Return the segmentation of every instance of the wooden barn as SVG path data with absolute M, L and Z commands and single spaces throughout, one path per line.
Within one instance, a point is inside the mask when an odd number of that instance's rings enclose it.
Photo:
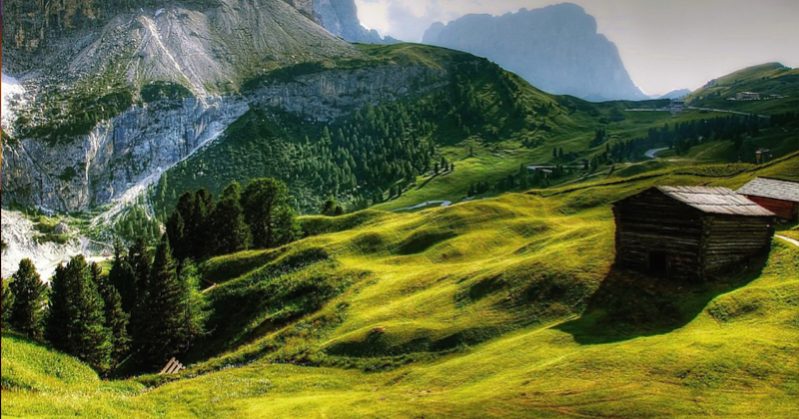
M 790 221 L 796 221 L 799 217 L 799 182 L 794 182 L 769 178 L 757 178 L 742 187 L 738 192 L 753 201 L 774 213 L 781 218 Z
M 712 274 L 732 267 L 768 250 L 774 233 L 773 226 L 774 214 L 743 196 L 727 188 L 711 187 L 654 187 L 638 194 L 616 202 L 613 207 L 616 224 L 616 266 L 682 280 L 703 280 Z

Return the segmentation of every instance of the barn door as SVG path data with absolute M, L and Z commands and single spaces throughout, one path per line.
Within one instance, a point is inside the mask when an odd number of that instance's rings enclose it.
M 650 273 L 657 275 L 664 275 L 668 274 L 668 262 L 667 253 L 660 251 L 653 251 L 649 253 L 649 269 Z

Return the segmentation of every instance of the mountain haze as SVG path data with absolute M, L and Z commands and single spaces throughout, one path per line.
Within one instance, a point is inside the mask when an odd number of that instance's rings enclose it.
M 647 98 L 633 83 L 622 62 L 616 46 L 604 36 L 598 33 L 595 19 L 575 4 L 561 4 L 533 10 L 526 9 L 500 16 L 482 15 L 468 15 L 447 24 L 437 23 L 429 28 L 422 39 L 424 43 L 465 51 L 488 58 L 508 70 L 518 74 L 534 85 L 550 93 L 571 95 L 594 101 L 618 99 L 641 100 Z
M 349 42 L 377 44 L 394 43 L 398 41 L 390 37 L 382 37 L 377 31 L 367 29 L 361 25 L 358 17 L 357 10 L 354 0 L 313 0 L 313 6 L 315 18 L 325 29 Z

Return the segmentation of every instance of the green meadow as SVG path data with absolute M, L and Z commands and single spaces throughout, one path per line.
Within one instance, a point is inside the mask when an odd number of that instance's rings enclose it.
M 737 188 L 756 176 L 777 176 L 799 180 L 799 155 L 792 154 L 767 164 L 678 165 L 641 172 L 621 170 L 553 188 L 529 190 L 414 212 L 395 213 L 372 209 L 336 217 L 305 217 L 300 221 L 311 236 L 279 249 L 249 251 L 211 259 L 200 267 L 208 290 L 210 332 L 182 361 L 190 367 L 176 376 L 148 376 L 103 380 L 77 360 L 5 331 L 2 338 L 2 410 L 4 416 L 182 417 L 369 417 L 744 416 L 799 416 L 799 247 L 775 237 L 770 255 L 740 271 L 727 273 L 702 284 L 678 284 L 614 269 L 614 227 L 610 203 L 654 185 L 716 185 Z M 441 176 L 414 193 L 419 198 L 456 190 L 454 177 Z M 457 163 L 456 171 L 478 173 L 491 156 Z M 781 234 L 796 237 L 795 229 L 785 225 Z

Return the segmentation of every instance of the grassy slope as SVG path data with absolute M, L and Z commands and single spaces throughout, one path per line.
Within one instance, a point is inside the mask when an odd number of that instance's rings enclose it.
M 481 138 L 487 142 L 512 138 L 515 145 L 523 138 L 549 138 L 551 127 L 575 129 L 575 118 L 581 118 L 582 124 L 590 129 L 592 123 L 581 111 L 571 116 L 554 97 L 532 87 L 528 83 L 485 60 L 457 51 L 415 44 L 357 46 L 364 56 L 360 59 L 345 59 L 303 64 L 267 73 L 248 82 L 244 89 L 245 93 L 263 83 L 293 80 L 298 77 L 327 71 L 350 72 L 355 78 L 362 69 L 389 67 L 401 72 L 422 68 L 434 71 L 436 75 L 417 79 L 409 93 L 395 100 L 406 107 L 430 109 L 415 117 L 409 129 L 426 132 L 421 126 L 433 127 L 423 138 L 439 146 L 459 144 L 470 138 Z M 343 108 L 344 116 L 327 123 L 310 123 L 300 116 L 264 108 L 251 111 L 231 126 L 220 140 L 201 150 L 167 172 L 169 186 L 164 192 L 168 199 L 156 201 L 158 207 L 171 207 L 181 193 L 203 187 L 216 194 L 233 179 L 244 183 L 255 177 L 272 176 L 288 182 L 302 210 L 316 209 L 320 201 L 333 192 L 314 185 L 312 177 L 298 168 L 313 163 L 316 171 L 326 174 L 326 158 L 303 144 L 307 137 L 315 144 L 325 128 L 335 131 L 353 122 L 355 113 L 361 108 Z M 454 105 L 462 102 L 452 87 L 460 76 L 462 88 L 473 92 L 470 97 L 479 101 L 479 122 L 473 113 Z M 447 157 L 464 149 L 462 145 L 441 148 Z M 381 124 L 396 120 L 399 116 L 388 114 Z M 342 191 L 340 199 L 347 200 L 354 191 Z M 370 179 L 358 178 L 359 185 L 369 184 Z M 374 106 L 387 105 L 394 101 L 385 101 Z M 370 161 L 370 165 L 380 162 Z
M 799 79 L 799 69 L 792 69 L 777 63 L 769 63 L 743 69 L 717 79 L 700 89 L 692 93 L 687 99 L 691 105 L 735 110 L 755 113 L 770 114 L 795 111 L 799 105 L 799 89 L 796 84 Z M 779 99 L 750 102 L 729 101 L 728 98 L 734 98 L 739 92 L 757 92 L 764 96 L 774 94 L 786 97 Z
M 597 120 L 607 115 L 611 108 L 625 109 L 627 105 L 619 103 L 599 104 L 597 115 L 579 114 L 571 115 L 576 124 L 558 130 L 540 146 L 533 148 L 526 148 L 514 141 L 507 141 L 495 144 L 483 145 L 477 142 L 466 142 L 457 146 L 444 148 L 444 155 L 457 166 L 455 172 L 437 176 L 421 176 L 416 180 L 417 185 L 404 193 L 401 197 L 376 205 L 376 209 L 393 210 L 409 207 L 426 201 L 447 200 L 457 203 L 465 198 L 470 185 L 483 181 L 492 183 L 518 172 L 521 165 L 540 164 L 552 164 L 552 149 L 556 147 L 588 157 L 604 151 L 604 145 L 591 148 L 590 143 L 594 135 L 594 129 L 600 127 Z M 738 157 L 731 141 L 720 140 L 705 143 L 693 148 L 686 155 L 676 156 L 673 151 L 667 150 L 657 154 L 661 161 L 650 161 L 641 156 L 639 161 L 616 164 L 616 175 L 646 172 L 669 167 L 693 166 L 698 163 L 702 164 L 737 161 Z M 689 110 L 676 115 L 665 112 L 626 112 L 624 120 L 609 122 L 605 127 L 610 136 L 610 143 L 618 141 L 645 137 L 648 129 L 690 121 L 727 116 L 724 114 Z M 799 145 L 790 139 L 793 133 L 787 134 L 780 128 L 770 128 L 763 131 L 756 139 L 757 145 L 771 149 L 775 156 L 783 156 L 795 151 Z M 587 180 L 576 175 L 559 180 L 570 183 Z M 592 178 L 605 178 L 607 173 L 605 169 L 592 174 Z M 470 146 L 474 151 L 474 155 L 469 155 Z
M 613 228 L 608 202 L 655 184 L 708 184 L 738 187 L 756 175 L 799 177 L 799 155 L 756 169 L 748 164 L 683 168 L 521 194 L 408 214 L 369 213 L 341 218 L 340 232 L 335 219 L 317 218 L 304 221 L 330 233 L 306 239 L 278 252 L 250 252 L 214 259 L 205 268 L 207 279 L 225 283 L 207 293 L 217 303 L 223 295 L 257 290 L 278 280 L 296 284 L 314 276 L 317 289 L 355 272 L 348 283 L 301 317 L 283 324 L 268 321 L 276 307 L 269 301 L 245 322 L 230 321 L 247 343 L 209 361 L 197 363 L 178 380 L 137 395 L 142 388 L 134 382 L 101 382 L 84 369 L 78 384 L 51 380 L 49 376 L 25 373 L 38 358 L 42 366 L 65 358 L 4 334 L 3 339 L 3 415 L 115 412 L 123 415 L 220 416 L 399 416 L 616 415 L 757 415 L 765 412 L 782 417 L 798 413 L 794 402 L 799 395 L 799 250 L 777 240 L 765 267 L 696 287 L 668 287 L 642 278 L 611 271 Z M 286 262 L 292 254 L 325 250 L 316 262 L 296 268 Z

